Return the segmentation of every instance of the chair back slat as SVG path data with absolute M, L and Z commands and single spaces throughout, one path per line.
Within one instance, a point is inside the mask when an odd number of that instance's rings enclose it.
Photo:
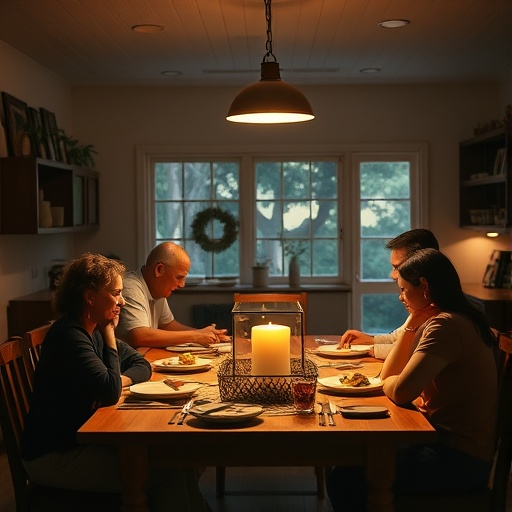
M 499 346 L 503 361 L 502 371 L 500 381 L 500 391 L 499 412 L 497 432 L 498 438 L 498 444 L 497 457 L 495 463 L 492 485 L 493 491 L 493 511 L 497 512 L 505 510 L 512 455 L 512 346 L 512 333 L 502 333 L 499 337 Z
M 29 409 L 29 403 L 32 390 L 32 382 L 28 372 L 27 353 L 23 338 L 17 337 L 0 344 L 0 421 L 5 449 L 7 454 L 18 511 L 28 508 L 27 477 L 22 461 L 20 451 L 21 436 L 24 426 L 26 415 Z
M 54 321 L 50 321 L 49 323 L 26 332 L 24 337 L 29 353 L 32 366 L 35 370 L 35 367 L 40 358 L 44 340 L 53 322 Z

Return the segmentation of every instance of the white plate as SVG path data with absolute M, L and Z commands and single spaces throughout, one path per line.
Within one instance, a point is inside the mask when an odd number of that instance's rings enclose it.
M 158 371 L 171 372 L 178 372 L 178 373 L 190 371 L 194 371 L 209 368 L 211 364 L 211 360 L 196 357 L 196 362 L 193 364 L 179 364 L 179 356 L 175 356 L 177 357 L 173 357 L 162 359 L 157 360 L 151 363 L 153 368 Z
M 217 349 L 220 353 L 231 352 L 232 342 L 227 342 L 225 343 L 220 343 L 212 344 L 208 347 L 203 346 L 199 344 L 193 343 L 189 343 L 166 347 L 168 351 L 183 353 L 188 352 L 210 352 L 214 349 Z
M 327 345 L 325 346 L 321 346 L 316 349 L 316 353 L 328 357 L 336 357 L 340 358 L 349 357 L 363 356 L 368 354 L 370 350 L 371 346 L 369 345 L 354 345 L 349 349 L 341 348 L 343 349 L 337 349 L 337 346 L 331 345 Z
M 369 386 L 360 386 L 358 387 L 342 385 L 339 379 L 341 374 L 340 375 L 327 377 L 318 379 L 318 383 L 330 390 L 345 394 L 364 394 L 369 392 L 373 392 L 377 391 L 382 390 L 383 384 L 380 378 L 369 378 L 370 384 Z
M 181 398 L 189 396 L 203 386 L 201 384 L 193 383 L 186 383 L 177 390 L 175 390 L 160 381 L 149 381 L 130 386 L 130 392 L 137 397 L 156 399 L 161 398 Z
M 205 421 L 221 423 L 237 423 L 247 421 L 260 415 L 263 411 L 263 407 L 251 404 L 235 403 L 232 404 L 226 403 L 227 408 L 217 409 L 225 404 L 221 403 L 213 403 L 197 406 L 190 409 L 189 413 L 195 417 Z M 210 410 L 213 412 L 208 412 Z
M 389 411 L 386 407 L 382 406 L 372 405 L 355 405 L 353 406 L 340 407 L 340 411 L 342 415 L 347 418 L 384 418 L 389 417 Z

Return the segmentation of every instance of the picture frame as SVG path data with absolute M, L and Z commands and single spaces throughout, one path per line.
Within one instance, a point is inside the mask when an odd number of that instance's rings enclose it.
M 29 125 L 29 116 L 28 105 L 23 101 L 3 91 L 2 98 L 4 108 L 6 135 L 8 151 L 9 156 L 19 157 L 20 156 L 27 156 L 27 150 L 24 146 L 24 140 L 27 133 L 27 129 Z M 30 155 L 31 146 L 28 150 Z
M 42 158 L 48 159 L 49 152 L 47 148 L 47 140 L 44 133 L 40 115 L 39 111 L 33 107 L 29 107 L 29 121 L 30 121 L 32 137 L 31 136 L 32 148 L 33 152 L 37 157 Z
M 52 160 L 61 161 L 61 157 L 60 153 L 59 142 L 58 130 L 56 122 L 55 114 L 51 112 L 44 108 L 40 108 L 41 122 L 42 122 L 43 130 L 46 135 L 45 136 L 46 143 L 49 151 L 49 156 Z

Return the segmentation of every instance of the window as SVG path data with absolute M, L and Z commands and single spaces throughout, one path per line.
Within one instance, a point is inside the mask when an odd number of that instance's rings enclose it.
M 257 161 L 255 165 L 256 195 L 255 199 L 256 221 L 256 259 L 270 261 L 270 276 L 286 276 L 288 272 L 288 262 L 294 254 L 298 257 L 302 277 L 338 276 L 338 195 L 337 164 L 336 160 L 317 161 L 273 161 Z
M 164 152 L 161 148 L 139 147 L 137 180 L 138 206 L 138 259 L 141 265 L 150 250 L 158 243 L 169 239 L 183 245 L 192 259 L 191 276 L 202 277 L 238 276 L 241 283 L 251 283 L 251 268 L 257 260 L 270 259 L 272 283 L 286 283 L 291 247 L 299 249 L 302 284 L 350 284 L 352 308 L 350 326 L 370 332 L 386 332 L 399 325 L 406 313 L 398 298 L 397 286 L 390 278 L 389 252 L 385 247 L 387 240 L 408 229 L 425 226 L 427 198 L 426 167 L 427 147 L 423 144 L 394 145 L 384 144 L 376 147 L 364 146 L 322 148 L 303 148 L 302 152 L 274 147 L 271 155 L 257 148 L 250 152 L 238 152 L 235 148 L 199 147 L 183 153 L 183 148 L 170 147 Z M 194 242 L 190 226 L 197 213 L 211 206 L 227 210 L 239 219 L 241 229 L 239 238 L 228 250 L 218 253 L 206 253 Z M 207 235 L 213 239 L 222 237 L 223 224 L 214 220 L 207 227 Z
M 191 276 L 239 276 L 239 240 L 235 241 L 228 249 L 219 253 L 206 252 L 193 240 L 191 226 L 196 214 L 209 207 L 218 207 L 231 213 L 235 218 L 239 218 L 239 163 L 235 161 L 170 161 L 168 162 L 154 162 L 155 245 L 164 241 L 172 241 L 184 246 L 191 259 Z M 213 220 L 205 227 L 205 233 L 211 240 L 222 238 L 224 226 L 219 220 Z
M 389 240 L 403 232 L 419 226 L 420 210 L 419 204 L 421 195 L 419 185 L 421 178 L 418 154 L 414 153 L 404 154 L 359 154 L 354 159 L 353 171 L 356 177 L 355 182 L 358 214 L 358 237 L 354 261 L 358 262 L 354 277 L 353 289 L 354 293 L 354 316 L 359 319 L 358 324 L 365 333 L 382 333 L 389 332 L 403 323 L 408 313 L 398 299 L 398 289 L 396 284 L 390 277 L 389 251 L 385 247 Z

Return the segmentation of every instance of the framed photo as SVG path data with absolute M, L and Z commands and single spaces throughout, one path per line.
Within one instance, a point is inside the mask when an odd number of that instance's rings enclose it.
M 59 143 L 58 130 L 56 122 L 55 114 L 43 108 L 40 109 L 41 121 L 42 125 L 45 136 L 46 143 L 48 147 L 49 153 L 49 157 L 54 160 L 61 161 L 61 157 L 59 147 Z
M 29 118 L 28 107 L 26 103 L 3 91 L 2 95 L 6 126 L 6 136 L 9 156 L 27 156 L 27 148 L 23 147 L 29 125 Z M 28 151 L 30 155 L 31 148 L 29 146 Z
M 44 134 L 40 116 L 39 111 L 33 107 L 29 107 L 29 112 L 30 130 L 32 135 L 31 138 L 33 154 L 34 154 L 38 157 L 48 159 L 47 139 L 46 139 Z

